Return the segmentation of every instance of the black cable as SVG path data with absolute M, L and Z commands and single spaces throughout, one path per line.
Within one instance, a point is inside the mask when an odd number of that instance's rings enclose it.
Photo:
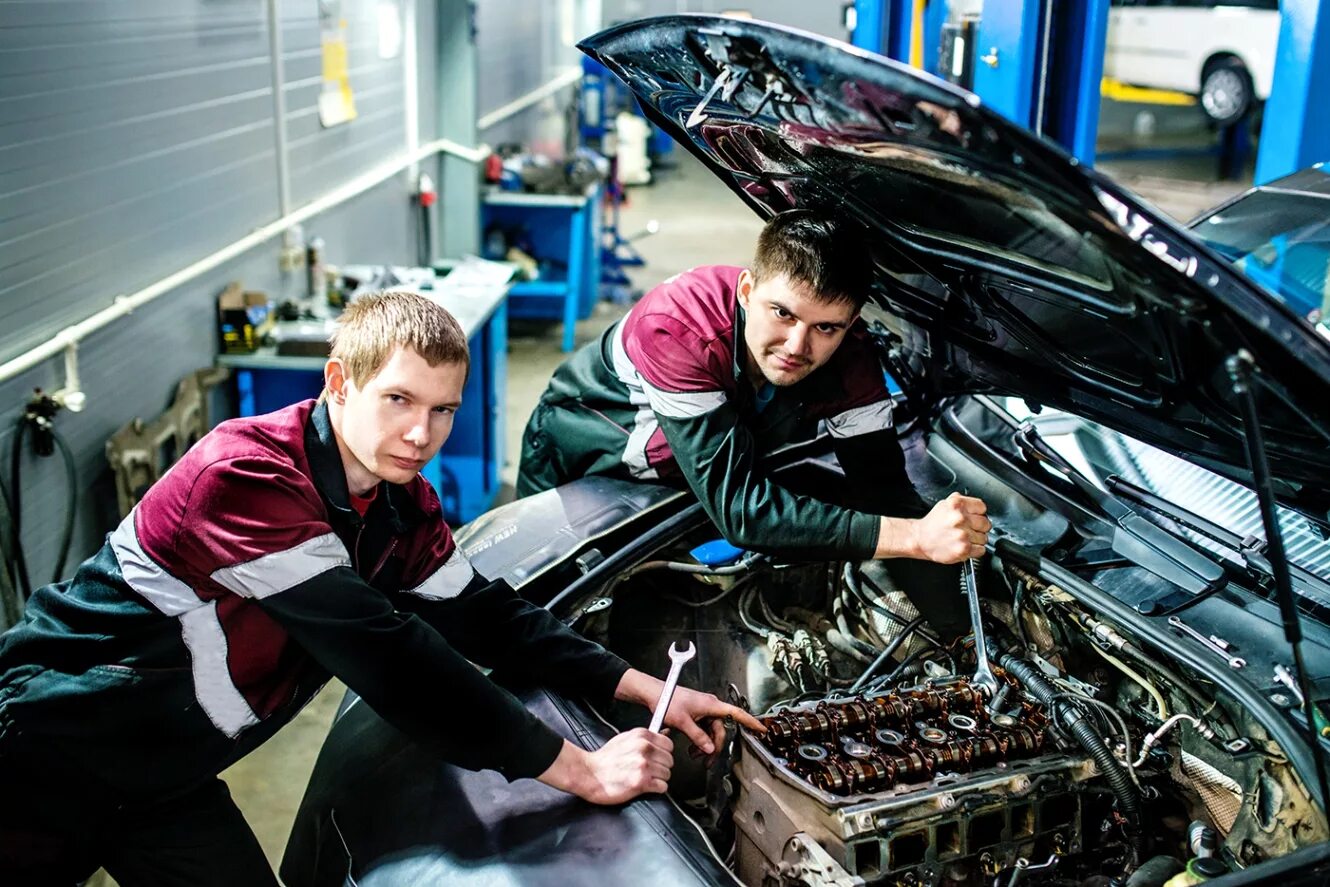
M 51 433 L 56 444 L 60 450 L 65 467 L 67 484 L 66 507 L 66 518 L 56 561 L 51 580 L 52 585 L 61 581 L 64 568 L 72 542 L 77 495 L 77 474 L 75 462 L 70 448 L 62 436 L 52 428 Z
M 0 480 L 0 615 L 5 626 L 15 625 L 21 616 L 21 603 L 16 583 L 16 568 L 10 553 L 12 515 L 9 495 L 6 485 Z
M 1148 839 L 1144 830 L 1140 800 L 1128 771 L 1114 755 L 1085 712 L 1060 696 L 1064 695 L 1030 662 L 1004 652 L 999 658 L 999 664 L 1018 680 L 1026 692 L 1046 707 L 1060 726 L 1074 737 L 1093 759 L 1114 793 L 1119 811 L 1126 821 L 1125 831 L 1138 860 L 1148 851 Z
M 11 553 L 14 560 L 16 579 L 15 586 L 24 601 L 31 597 L 32 589 L 22 544 L 21 527 L 22 506 L 21 502 L 20 471 L 22 444 L 28 425 L 27 416 L 20 418 L 14 437 L 11 451 L 10 476 Z
M 924 617 L 920 616 L 907 623 L 897 636 L 883 649 L 877 657 L 850 687 L 849 692 L 856 692 L 872 675 L 901 645 L 924 621 Z
M 847 576 L 853 575 L 855 580 L 847 583 L 864 605 L 884 616 L 893 620 L 899 624 L 906 624 L 907 620 L 872 599 L 863 588 L 859 581 L 860 579 L 870 585 L 881 595 L 885 597 L 887 593 L 868 576 L 862 576 L 856 571 L 851 571 Z M 956 669 L 956 663 L 948 649 L 937 636 L 925 629 L 920 628 L 916 632 L 920 637 L 940 650 L 947 657 L 950 669 L 954 673 Z

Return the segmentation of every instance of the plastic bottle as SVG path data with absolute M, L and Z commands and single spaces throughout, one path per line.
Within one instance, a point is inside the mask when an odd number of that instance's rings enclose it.
M 306 250 L 307 294 L 309 311 L 316 318 L 327 318 L 330 314 L 327 293 L 327 279 L 324 261 L 324 241 L 316 236 L 308 242 Z

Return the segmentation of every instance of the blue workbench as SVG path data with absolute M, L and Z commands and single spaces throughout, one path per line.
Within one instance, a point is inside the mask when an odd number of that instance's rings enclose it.
M 507 358 L 507 283 L 480 291 L 424 293 L 430 295 L 452 313 L 468 337 L 472 365 L 463 394 L 463 403 L 449 438 L 440 451 L 420 472 L 438 492 L 446 519 L 454 526 L 471 520 L 490 509 L 499 490 L 499 471 L 503 460 Z M 303 399 L 317 397 L 322 389 L 325 357 L 280 355 L 275 347 L 265 347 L 251 354 L 220 355 L 217 362 L 232 369 L 236 387 L 239 416 L 251 416 L 273 411 Z M 325 320 L 318 331 L 304 330 L 318 334 L 324 331 Z
M 576 321 L 590 315 L 599 294 L 601 235 L 600 188 L 597 184 L 580 195 L 531 194 L 521 192 L 493 191 L 484 195 L 482 203 L 482 231 L 494 225 L 524 232 L 537 259 L 564 265 L 566 270 L 552 270 L 539 279 L 514 283 L 509 291 L 509 310 L 513 318 L 561 319 L 563 323 L 562 350 L 573 351 Z

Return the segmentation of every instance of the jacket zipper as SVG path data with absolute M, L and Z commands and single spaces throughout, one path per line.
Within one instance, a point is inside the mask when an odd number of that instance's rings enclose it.
M 359 548 L 364 529 L 363 520 L 357 530 L 352 553 L 353 568 L 358 574 L 359 556 Z
M 386 562 L 388 558 L 394 550 L 398 540 L 394 537 L 389 543 L 375 565 L 371 573 L 367 579 L 367 583 L 372 583 L 374 579 Z

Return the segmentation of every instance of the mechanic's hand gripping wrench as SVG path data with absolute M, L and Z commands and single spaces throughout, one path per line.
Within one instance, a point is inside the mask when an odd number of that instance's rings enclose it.
M 1246 661 L 1240 657 L 1232 655 L 1228 648 L 1227 641 L 1222 645 L 1199 631 L 1188 625 L 1175 615 L 1168 618 L 1168 624 L 1196 640 L 1209 650 L 1223 658 L 1231 669 L 1240 669 L 1246 666 Z
M 696 653 L 695 645 L 690 641 L 686 649 L 677 649 L 677 643 L 671 644 L 668 654 L 672 664 L 666 679 L 648 728 L 650 732 L 658 732 L 661 728 L 676 688 L 679 676 L 684 664 L 695 657 Z
M 962 576 L 964 588 L 967 597 L 975 642 L 975 651 L 977 667 L 972 683 L 979 688 L 987 699 L 993 700 L 999 688 L 999 684 L 990 667 L 978 597 L 977 578 L 975 572 L 975 560 L 967 559 L 962 565 Z

